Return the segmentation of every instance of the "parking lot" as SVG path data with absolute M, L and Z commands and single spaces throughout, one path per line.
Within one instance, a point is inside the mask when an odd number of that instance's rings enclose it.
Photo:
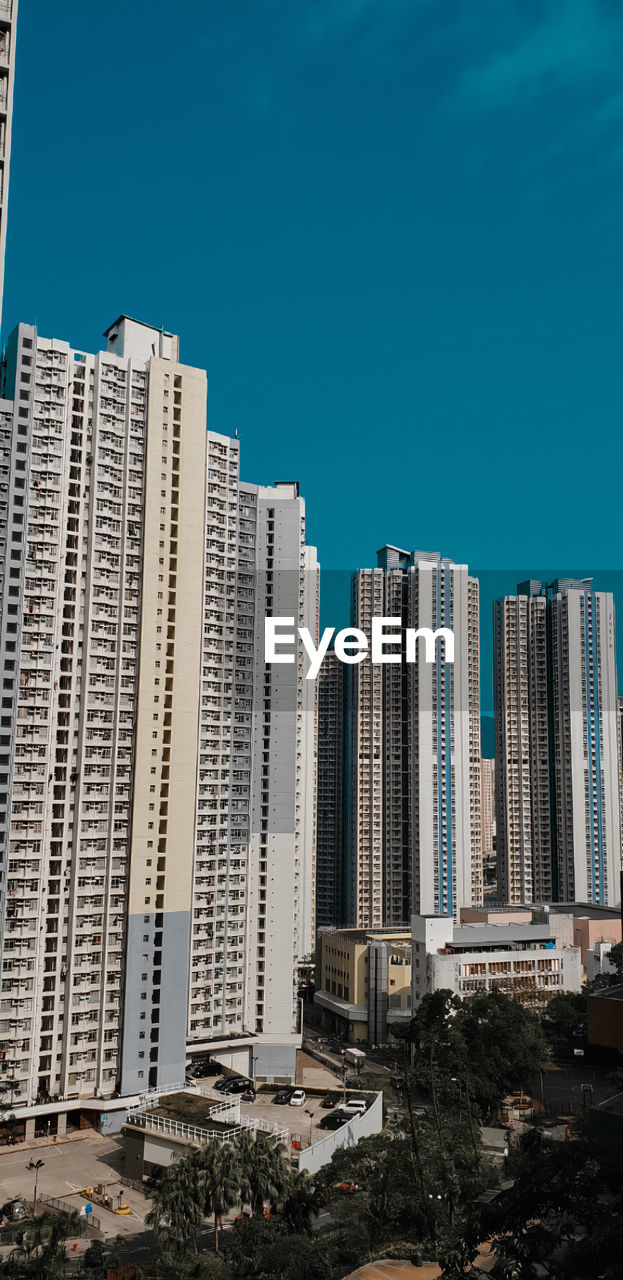
M 326 1132 L 318 1128 L 319 1121 L 329 1113 L 321 1105 L 323 1097 L 308 1095 L 302 1107 L 293 1107 L 288 1104 L 282 1105 L 275 1104 L 271 1095 L 258 1093 L 256 1101 L 252 1103 L 241 1103 L 241 1114 L 250 1117 L 258 1117 L 270 1124 L 286 1128 L 289 1132 L 288 1147 L 295 1140 L 300 1142 L 303 1147 L 326 1136 Z
M 103 1137 L 90 1130 L 88 1136 L 38 1147 L 34 1150 L 16 1149 L 0 1154 L 0 1205 L 20 1196 L 32 1203 L 34 1187 L 34 1173 L 25 1167 L 31 1159 L 43 1160 L 43 1164 L 38 1173 L 38 1200 L 47 1196 L 62 1200 L 79 1211 L 87 1203 L 79 1193 L 84 1188 L 103 1182 L 116 1205 L 120 1195 L 132 1210 L 131 1215 L 118 1215 L 93 1203 L 93 1211 L 100 1223 L 105 1236 L 129 1235 L 144 1232 L 144 1219 L 151 1203 L 141 1193 L 122 1185 L 119 1178 L 123 1168 L 123 1150 L 119 1139 Z

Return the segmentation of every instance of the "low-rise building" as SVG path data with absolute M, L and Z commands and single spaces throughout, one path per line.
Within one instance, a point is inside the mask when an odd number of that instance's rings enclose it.
M 580 948 L 582 965 L 586 966 L 587 952 L 594 951 L 596 943 L 607 942 L 613 944 L 622 941 L 622 926 L 620 909 L 583 902 L 506 905 L 464 908 L 460 912 L 460 923 L 500 924 L 505 923 L 541 923 L 548 921 L 559 943 L 571 943 Z
M 570 925 L 559 916 L 553 921 L 513 923 L 502 916 L 502 923 L 457 923 L 446 917 L 415 915 L 412 919 L 412 1003 L 414 1011 L 426 993 L 446 988 L 462 998 L 497 988 L 531 1008 L 541 1008 L 559 992 L 578 992 L 582 984 L 582 968 L 579 948 L 570 942 Z
M 314 996 L 314 1002 L 324 1027 L 352 1043 L 367 1042 L 375 1045 L 384 1044 L 391 1038 L 393 1025 L 407 1023 L 412 1015 L 411 956 L 411 937 L 408 930 L 383 931 L 348 928 L 344 929 L 320 929 L 318 937 L 319 959 L 319 987 Z

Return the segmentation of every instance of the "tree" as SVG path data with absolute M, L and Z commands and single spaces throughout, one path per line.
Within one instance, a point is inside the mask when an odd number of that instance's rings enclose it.
M 223 1239 L 223 1250 L 225 1261 L 225 1280 L 311 1280 L 330 1280 L 335 1275 L 344 1275 L 343 1266 L 335 1272 L 336 1250 L 318 1239 L 289 1233 L 286 1223 L 279 1216 L 268 1221 L 263 1218 L 253 1217 L 236 1222 Z
M 153 1229 L 157 1239 L 163 1250 L 174 1257 L 197 1252 L 203 1217 L 203 1210 L 199 1179 L 198 1151 L 189 1156 L 178 1160 L 166 1170 L 152 1190 L 152 1207 L 145 1219 L 147 1225 Z
M 237 1154 L 240 1165 L 240 1196 L 242 1203 L 250 1205 L 253 1215 L 262 1215 L 266 1201 L 271 1211 L 280 1208 L 284 1203 L 292 1187 L 293 1177 L 291 1167 L 287 1159 L 285 1146 L 274 1136 L 257 1131 L 254 1135 L 248 1131 L 239 1135 L 236 1145 Z
M 514 1090 L 535 1088 L 540 1066 L 548 1059 L 548 1050 L 539 1017 L 495 988 L 460 1002 L 450 991 L 439 991 L 425 996 L 410 1026 L 409 1039 L 412 1050 L 412 1069 L 418 1090 L 438 1107 L 457 1107 L 460 1090 L 483 1118 L 495 1114 L 506 1094 Z
M 25 1229 L 21 1238 L 5 1263 L 5 1274 L 13 1280 L 59 1280 L 66 1275 L 66 1241 L 72 1235 L 77 1235 L 80 1229 L 79 1214 L 75 1213 L 45 1214 L 35 1219 Z
M 312 1222 L 318 1211 L 317 1196 L 313 1187 L 311 1178 L 305 1172 L 300 1172 L 291 1180 L 288 1192 L 282 1205 L 281 1210 L 290 1230 L 294 1233 L 301 1234 L 307 1234 L 311 1232 Z
M 241 1193 L 241 1169 L 238 1152 L 231 1143 L 220 1141 L 216 1139 L 199 1150 L 194 1158 L 198 1173 L 198 1185 L 199 1205 L 204 1216 L 214 1216 L 215 1236 L 215 1250 L 218 1251 L 219 1231 L 223 1217 L 229 1210 L 240 1203 Z
M 585 1032 L 587 1021 L 587 996 L 585 991 L 578 993 L 561 993 L 555 996 L 549 1003 L 543 1014 L 542 1021 L 543 1028 L 548 1038 L 554 1041 L 561 1039 L 568 1040 Z

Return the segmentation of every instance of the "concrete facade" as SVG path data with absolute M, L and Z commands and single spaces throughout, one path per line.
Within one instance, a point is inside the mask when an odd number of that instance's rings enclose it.
M 239 440 L 209 432 L 207 438 L 206 532 L 201 699 L 188 1050 L 213 1048 L 220 1061 L 241 1036 L 247 1036 L 243 1069 L 259 1079 L 294 1078 L 296 1049 L 300 1042 L 297 966 L 312 950 L 313 920 L 316 684 L 304 680 L 302 652 L 292 665 L 264 665 L 264 617 L 289 615 L 318 634 L 318 569 L 314 550 L 305 543 L 305 505 L 294 482 L 265 488 L 240 481 Z
M 498 901 L 514 903 L 580 900 L 613 907 L 620 899 L 621 824 L 620 729 L 617 693 L 613 596 L 593 589 L 591 580 L 564 580 L 546 584 L 534 580 L 519 585 L 517 594 L 494 605 L 494 677 L 497 768 L 496 789 Z
M 378 928 L 407 923 L 413 909 L 456 914 L 462 905 L 482 901 L 482 861 L 480 815 L 480 733 L 478 585 L 466 568 L 434 553 L 410 552 L 389 546 L 378 551 L 378 568 L 359 570 L 353 579 L 351 621 L 370 638 L 372 617 L 400 618 L 403 626 L 453 629 L 455 641 L 454 664 L 446 663 L 439 641 L 434 663 L 426 664 L 421 653 L 416 663 L 374 664 L 367 660 L 352 668 L 351 819 L 351 856 L 355 925 Z
M 566 932 L 563 917 L 558 918 L 559 933 L 547 923 L 454 924 L 443 917 L 414 916 L 412 920 L 413 965 L 412 969 L 414 1010 L 427 992 L 446 989 L 461 997 L 488 991 L 495 987 L 531 1008 L 542 1008 L 553 996 L 563 991 L 578 992 L 582 984 L 582 967 L 579 949 L 571 944 L 571 921 Z
M 324 1025 L 354 1043 L 385 1044 L 391 1037 L 393 1025 L 405 1024 L 411 1018 L 411 939 L 408 931 L 383 931 L 348 929 L 320 929 L 318 934 L 319 960 L 319 986 L 315 993 L 314 1002 Z
M 0 408 L 0 650 L 3 708 L 0 744 L 0 937 L 4 974 L 0 1014 L 0 1071 L 11 1081 L 13 1110 L 27 1118 L 50 1106 L 102 1099 L 110 1114 L 123 1108 L 123 1097 L 184 1080 L 188 1048 L 213 1048 L 256 1076 L 293 1078 L 299 1026 L 296 966 L 312 949 L 313 913 L 316 685 L 305 681 L 302 651 L 293 666 L 264 671 L 263 620 L 267 612 L 289 613 L 318 633 L 318 571 L 314 549 L 305 544 L 304 504 L 294 483 L 252 487 L 239 481 L 236 441 L 206 433 L 206 372 L 180 364 L 176 336 L 121 315 L 106 332 L 107 350 L 90 355 L 21 324 L 9 338 L 3 363 Z M 235 534 L 218 547 L 223 510 Z

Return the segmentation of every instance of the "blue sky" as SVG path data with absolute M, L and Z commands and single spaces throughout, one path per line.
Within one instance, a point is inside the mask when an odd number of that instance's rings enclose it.
M 87 349 L 99 345 L 102 329 L 122 310 L 180 333 L 183 359 L 209 369 L 209 426 L 241 435 L 245 479 L 298 478 L 307 500 L 309 535 L 329 569 L 368 563 L 383 542 L 436 549 L 479 568 L 540 564 L 616 568 L 620 562 L 623 299 L 623 4 L 616 0 L 177 0 L 173 7 L 158 0 L 20 0 L 4 334 L 21 318 Z

